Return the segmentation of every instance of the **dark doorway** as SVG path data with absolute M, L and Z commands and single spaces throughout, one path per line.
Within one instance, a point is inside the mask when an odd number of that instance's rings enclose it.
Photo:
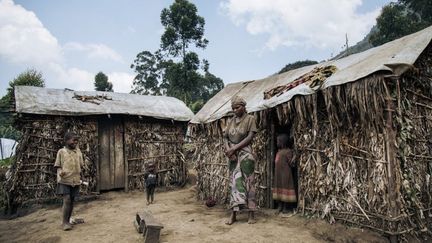
M 277 117 L 273 117 L 273 121 L 275 121 L 274 126 L 274 144 L 273 153 L 275 156 L 278 150 L 277 145 L 277 136 L 281 134 L 286 134 L 290 138 L 291 148 L 294 152 L 295 155 L 295 152 L 296 146 L 293 139 L 294 135 L 292 130 L 292 126 L 290 122 L 287 123 L 289 124 L 281 125 L 279 123 Z M 291 168 L 292 174 L 294 180 L 294 184 L 297 201 L 297 202 L 293 203 L 288 203 L 289 208 L 288 209 L 292 210 L 297 208 L 298 203 L 298 169 L 297 162 L 294 167 Z M 272 179 L 276 178 L 275 177 L 276 169 L 274 165 L 273 164 Z M 275 209 L 279 206 L 277 201 L 273 201 L 273 205 Z M 274 164 L 275 158 L 272 158 Z
M 125 188 L 125 173 L 124 152 L 123 123 L 121 119 L 117 118 L 113 118 L 99 119 L 99 124 L 99 190 L 110 190 L 114 189 Z

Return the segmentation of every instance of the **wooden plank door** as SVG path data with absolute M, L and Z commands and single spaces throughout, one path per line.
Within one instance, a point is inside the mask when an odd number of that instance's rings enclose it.
M 99 190 L 108 190 L 121 188 L 125 187 L 124 141 L 123 136 L 123 124 L 121 120 L 112 118 L 113 119 L 101 119 L 99 122 Z

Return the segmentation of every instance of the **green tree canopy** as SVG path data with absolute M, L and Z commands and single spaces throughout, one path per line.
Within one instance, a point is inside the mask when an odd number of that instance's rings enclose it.
M 415 13 L 420 17 L 420 21 L 428 25 L 432 24 L 432 1 L 428 0 L 400 0 L 399 2 Z
M 14 129 L 12 125 L 14 121 L 11 111 L 12 106 L 13 102 L 14 92 L 14 86 L 32 86 L 43 87 L 45 86 L 45 82 L 42 76 L 42 73 L 37 71 L 33 69 L 29 69 L 18 75 L 16 78 L 9 82 L 9 86 L 6 93 L 0 100 L 0 137 L 13 139 L 18 140 L 19 136 L 20 136 L 19 132 Z
M 198 15 L 196 6 L 192 3 L 186 0 L 177 0 L 168 8 L 164 8 L 161 13 L 161 22 L 165 29 L 164 33 L 161 37 L 161 49 L 168 52 L 172 56 L 176 57 L 180 55 L 184 58 L 187 54 L 187 50 L 190 44 L 194 44 L 197 48 L 205 48 L 209 42 L 204 37 L 204 28 L 205 22 L 204 18 Z
M 42 77 L 42 73 L 37 71 L 33 69 L 28 69 L 22 73 L 17 76 L 16 78 L 9 82 L 9 88 L 8 86 L 6 95 L 1 98 L 1 103 L 3 108 L 3 105 L 10 105 L 13 97 L 14 87 L 17 86 L 30 86 L 43 87 L 45 86 L 45 82 L 43 78 Z
M 293 63 L 288 64 L 279 71 L 278 74 L 279 74 L 292 70 L 306 66 L 313 65 L 319 63 L 316 61 L 308 60 L 304 60 L 302 61 L 297 61 Z
M 209 72 L 209 61 L 200 59 L 197 53 L 190 50 L 192 48 L 201 49 L 205 49 L 209 41 L 204 38 L 204 30 L 205 22 L 204 18 L 198 15 L 196 6 L 192 3 L 186 0 L 176 0 L 171 6 L 162 10 L 161 15 L 161 22 L 165 29 L 161 37 L 160 49 L 153 53 L 149 51 L 141 51 L 136 57 L 131 67 L 137 73 L 134 79 L 132 93 L 155 95 L 169 95 L 180 99 L 190 106 L 198 101 L 205 102 L 216 93 L 223 88 L 223 81 Z
M 95 80 L 94 84 L 96 92 L 97 91 L 104 91 L 113 92 L 113 87 L 112 83 L 108 81 L 108 76 L 103 73 L 104 72 L 100 72 L 95 75 Z
M 371 34 L 369 40 L 373 46 L 377 46 L 415 32 L 420 30 L 432 24 L 432 1 L 428 0 L 400 0 L 397 2 L 393 2 L 383 7 L 381 13 L 377 19 L 377 31 Z

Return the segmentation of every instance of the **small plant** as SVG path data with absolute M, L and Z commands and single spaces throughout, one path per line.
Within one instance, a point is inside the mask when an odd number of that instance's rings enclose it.
M 9 157 L 11 158 L 8 158 L 0 160 L 0 168 L 4 168 L 10 166 L 12 164 L 13 160 L 14 157 Z

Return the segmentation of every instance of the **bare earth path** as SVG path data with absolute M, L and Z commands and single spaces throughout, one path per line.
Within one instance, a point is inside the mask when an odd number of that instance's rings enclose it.
M 65 242 L 69 243 L 78 242 L 143 242 L 142 236 L 137 233 L 132 223 L 136 212 L 145 208 L 151 211 L 158 220 L 165 226 L 161 233 L 161 242 L 297 242 L 375 242 L 387 242 L 386 239 L 374 233 L 346 227 L 341 225 L 331 225 L 319 220 L 311 220 L 298 216 L 283 218 L 274 215 L 272 210 L 263 210 L 257 214 L 258 222 L 252 226 L 246 223 L 247 214 L 241 214 L 238 222 L 231 226 L 223 224 L 230 213 L 220 205 L 209 209 L 195 199 L 194 187 L 173 191 L 156 193 L 155 204 L 146 207 L 143 192 L 112 192 L 101 195 L 100 199 L 89 202 L 77 203 L 74 215 L 86 219 L 84 224 L 76 225 L 72 231 L 63 232 L 60 227 L 60 207 L 45 207 L 25 216 L 11 220 L 0 220 L 0 242 Z

